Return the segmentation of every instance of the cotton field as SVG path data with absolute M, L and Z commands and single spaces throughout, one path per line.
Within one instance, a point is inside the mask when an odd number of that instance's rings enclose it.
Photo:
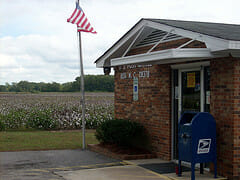
M 77 129 L 81 128 L 82 122 L 81 95 L 80 93 L 51 93 L 29 94 L 7 94 L 2 93 L 0 96 L 0 130 L 15 129 L 55 129 L 53 130 L 62 129 Z M 85 116 L 86 124 L 86 128 L 91 129 L 95 128 L 103 121 L 108 120 L 113 118 L 113 113 L 114 109 L 113 102 L 113 93 L 86 93 L 85 97 L 86 101 L 86 112 Z

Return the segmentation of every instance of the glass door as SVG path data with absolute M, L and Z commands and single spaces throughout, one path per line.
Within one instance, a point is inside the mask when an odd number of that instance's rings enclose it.
M 200 112 L 201 110 L 201 103 L 200 92 L 201 88 L 200 83 L 200 71 L 189 71 L 185 72 L 182 72 L 181 76 L 182 80 L 182 98 L 181 96 L 182 105 L 181 112 L 190 111 Z
M 186 111 L 203 112 L 204 110 L 204 86 L 203 81 L 204 83 L 204 78 L 203 69 L 201 68 L 196 68 L 198 69 L 179 70 L 179 75 L 178 79 L 179 87 L 178 109 L 178 118 L 180 118 L 182 113 Z

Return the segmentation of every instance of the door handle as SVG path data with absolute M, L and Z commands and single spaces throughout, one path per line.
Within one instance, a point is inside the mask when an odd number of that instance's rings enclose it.
M 190 139 L 191 137 L 191 136 L 185 133 L 184 132 L 181 136 L 181 138 L 188 139 L 186 138 Z

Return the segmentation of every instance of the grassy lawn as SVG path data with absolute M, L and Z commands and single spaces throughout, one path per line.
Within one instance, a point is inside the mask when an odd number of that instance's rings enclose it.
M 81 131 L 7 131 L 3 132 L 0 132 L 0 151 L 11 151 L 34 150 L 43 150 L 64 149 L 76 149 L 81 148 L 82 144 L 82 135 Z M 95 144 L 99 142 L 96 139 L 94 133 L 96 132 L 93 130 L 87 130 L 86 133 L 86 144 Z

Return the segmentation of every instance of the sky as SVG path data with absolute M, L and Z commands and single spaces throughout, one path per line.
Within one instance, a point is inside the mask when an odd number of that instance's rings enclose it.
M 0 84 L 16 82 L 23 80 L 34 82 L 56 82 L 61 83 L 73 81 L 80 74 L 78 40 L 76 26 L 66 21 L 75 9 L 75 0 L 0 0 Z M 82 33 L 82 37 L 84 72 L 86 74 L 103 74 L 102 68 L 96 68 L 94 61 L 116 42 L 125 33 L 142 18 L 153 18 L 183 20 L 225 23 L 240 24 L 240 14 L 239 12 L 240 0 L 139 0 L 80 0 L 80 4 L 91 24 L 98 34 Z

